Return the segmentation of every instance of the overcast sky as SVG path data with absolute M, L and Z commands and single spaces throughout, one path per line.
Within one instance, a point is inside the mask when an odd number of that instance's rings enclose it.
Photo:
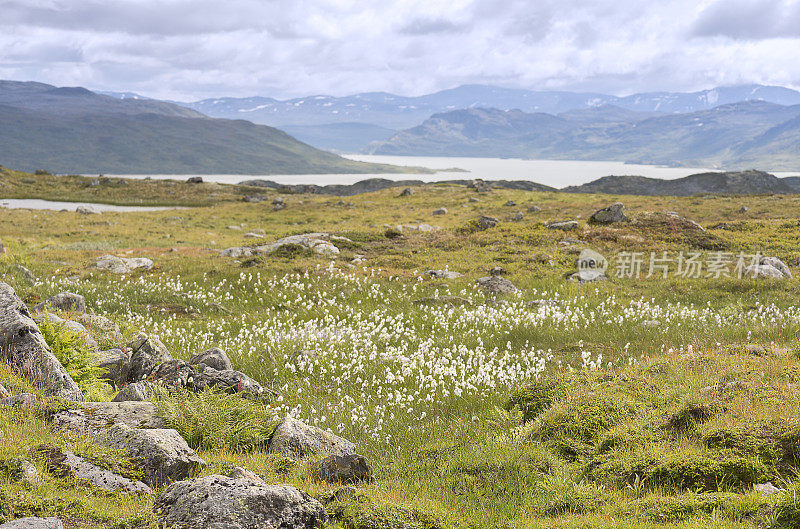
M 758 83 L 800 87 L 800 0 L 393 0 L 0 0 L 0 77 L 103 90 L 132 91 L 153 97 L 189 100 L 220 96 L 262 95 L 283 98 L 316 94 L 344 95 L 364 91 L 388 91 L 405 95 L 418 95 L 467 83 L 480 83 L 535 89 L 589 90 L 624 95 L 639 91 L 701 89 L 725 84 Z

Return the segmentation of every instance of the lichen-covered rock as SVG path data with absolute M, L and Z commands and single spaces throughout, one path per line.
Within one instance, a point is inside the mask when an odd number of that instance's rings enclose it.
M 87 461 L 68 450 L 48 445 L 41 445 L 32 450 L 35 455 L 44 460 L 50 473 L 59 477 L 65 477 L 69 475 L 88 482 L 94 486 L 106 490 L 130 493 L 143 493 L 148 494 L 152 493 L 152 489 L 142 482 L 121 476 Z
M 126 346 L 131 352 L 130 370 L 128 376 L 128 381 L 139 381 L 149 376 L 156 367 L 165 362 L 172 360 L 172 356 L 160 340 L 156 337 L 141 333 L 136 338 Z
M 144 462 L 143 468 L 146 483 L 152 487 L 159 487 L 174 481 L 178 481 L 195 475 L 206 466 L 206 462 L 197 455 L 187 444 L 177 431 L 172 429 L 135 429 L 123 424 L 117 424 L 100 432 L 95 439 L 99 444 L 117 449 L 125 449 L 133 458 L 141 458 Z
M 191 355 L 189 362 L 192 365 L 196 366 L 203 363 L 204 365 L 220 371 L 228 370 L 232 370 L 232 364 L 226 353 L 222 350 L 218 348 L 212 348 L 200 353 L 195 353 Z
M 69 292 L 62 292 L 32 307 L 34 311 L 40 311 L 48 309 L 55 309 L 69 311 L 86 312 L 86 305 L 84 296 Z
M 236 392 L 257 400 L 261 400 L 270 399 L 274 394 L 266 390 L 258 383 L 240 371 L 228 370 L 217 370 L 211 367 L 205 367 L 203 370 L 195 375 L 189 385 L 193 389 L 200 391 L 210 388 L 217 390 L 223 390 L 231 393 Z
M 624 210 L 624 204 L 618 202 L 596 211 L 587 221 L 591 224 L 610 224 L 623 222 L 627 220 Z
M 97 366 L 102 370 L 100 377 L 112 383 L 117 387 L 125 385 L 129 378 L 129 374 L 131 363 L 131 355 L 130 350 L 114 349 L 101 351 L 97 354 L 98 358 Z
M 500 222 L 498 218 L 482 215 L 476 221 L 478 226 L 481 230 L 485 230 L 496 227 Z
M 769 264 L 759 264 L 755 265 L 751 265 L 745 268 L 743 277 L 757 279 L 774 279 L 778 280 L 786 278 L 780 270 Z
M 15 370 L 43 385 L 49 393 L 69 400 L 84 401 L 83 395 L 64 367 L 58 361 L 46 343 L 37 325 L 30 315 L 27 308 L 10 285 L 0 282 L 0 360 L 5 361 Z
M 46 518 L 30 517 L 12 520 L 0 525 L 0 529 L 65 529 L 60 519 L 53 517 Z
M 517 292 L 517 289 L 510 280 L 496 275 L 479 278 L 476 283 L 490 293 L 495 294 L 511 294 Z
M 151 259 L 142 257 L 136 258 L 122 258 L 111 255 L 105 255 L 98 258 L 96 262 L 96 268 L 109 271 L 116 274 L 126 274 L 130 273 L 134 270 L 138 269 L 149 270 L 155 265 Z
M 784 277 L 788 278 L 792 278 L 792 274 L 788 266 L 779 259 L 775 257 L 762 257 L 759 262 L 760 265 L 764 265 L 771 266 L 779 271 Z
M 565 231 L 574 230 L 578 228 L 578 221 L 558 221 L 556 222 L 552 222 L 545 225 L 546 228 L 553 230 L 560 230 Z
M 61 429 L 66 429 L 88 434 L 95 434 L 116 424 L 122 424 L 132 428 L 165 428 L 166 424 L 158 414 L 156 406 L 151 402 L 125 401 L 121 402 L 94 402 L 86 403 L 81 409 L 60 411 L 54 414 L 52 418 L 53 425 Z
M 246 480 L 217 475 L 213 475 L 189 481 L 180 481 L 169 486 L 156 498 L 154 509 L 166 524 L 177 529 L 318 529 L 323 526 L 326 516 L 326 510 L 321 504 L 306 493 L 288 485 L 258 485 Z
M 276 453 L 280 453 L 293 458 L 301 458 L 316 455 L 337 455 L 342 456 L 356 453 L 355 445 L 349 441 L 317 427 L 310 426 L 300 421 L 287 416 L 276 429 L 269 443 L 269 450 Z
M 321 255 L 333 256 L 340 253 L 338 248 L 330 241 L 335 240 L 346 242 L 351 242 L 348 238 L 333 236 L 327 233 L 318 232 L 290 236 L 280 239 L 270 244 L 248 247 L 234 247 L 225 249 L 220 252 L 220 256 L 236 258 L 247 257 L 261 255 L 267 255 L 287 249 L 295 249 L 308 250 Z
M 458 278 L 463 276 L 463 274 L 454 271 L 444 270 L 428 270 L 423 273 L 424 276 L 437 279 L 453 279 Z
M 112 400 L 112 402 L 140 402 L 149 400 L 155 393 L 153 385 L 149 382 L 145 381 L 129 383 L 119 391 Z
M 330 482 L 353 483 L 372 480 L 372 469 L 363 456 L 355 454 L 349 454 L 342 456 L 332 455 L 320 461 L 316 462 L 312 465 L 312 471 L 315 477 L 320 480 Z

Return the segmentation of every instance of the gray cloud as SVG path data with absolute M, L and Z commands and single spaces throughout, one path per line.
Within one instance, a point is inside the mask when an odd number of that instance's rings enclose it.
M 261 95 L 285 97 L 325 93 L 337 95 L 363 91 L 388 91 L 404 94 L 418 94 L 472 82 L 541 89 L 581 89 L 619 93 L 652 90 L 698 89 L 713 85 L 749 82 L 800 85 L 800 63 L 795 59 L 800 39 L 800 2 L 773 0 L 708 0 L 699 8 L 695 0 L 609 2 L 601 0 L 396 0 L 385 3 L 353 0 L 0 0 L 0 78 L 35 80 L 61 85 L 82 85 L 93 89 L 136 91 L 148 96 L 188 100 L 203 97 Z

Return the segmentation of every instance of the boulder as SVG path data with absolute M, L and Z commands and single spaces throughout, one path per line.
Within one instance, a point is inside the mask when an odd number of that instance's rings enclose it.
M 230 370 L 217 370 L 211 367 L 206 366 L 202 371 L 195 375 L 189 387 L 197 391 L 201 391 L 207 388 L 226 391 L 231 393 L 236 392 L 257 400 L 270 400 L 274 394 L 240 371 Z
M 475 282 L 490 294 L 511 294 L 517 292 L 517 289 L 512 282 L 507 279 L 497 275 L 493 275 L 480 278 Z
M 349 454 L 342 456 L 332 455 L 320 461 L 315 462 L 312 466 L 312 472 L 317 479 L 329 482 L 354 483 L 365 481 L 372 481 L 372 469 L 363 456 L 355 454 Z
M 48 445 L 40 445 L 31 451 L 39 458 L 44 461 L 50 473 L 61 478 L 69 476 L 85 481 L 98 488 L 106 490 L 128 493 L 135 493 L 152 494 L 152 489 L 143 482 L 121 476 L 87 461 L 68 450 Z
M 775 257 L 762 257 L 759 262 L 760 265 L 766 265 L 771 266 L 780 271 L 783 276 L 787 278 L 792 278 L 792 274 L 788 266 L 779 259 Z
M 508 200 L 504 205 L 504 206 L 509 207 L 513 207 L 517 205 L 517 203 L 513 200 Z
M 100 214 L 100 211 L 99 211 L 92 206 L 90 205 L 80 205 L 76 207 L 76 212 L 79 214 L 85 215 Z
M 578 228 L 578 221 L 558 221 L 556 222 L 552 222 L 545 225 L 547 229 L 556 230 L 561 230 L 566 231 L 573 230 Z
M 155 367 L 164 362 L 172 360 L 172 356 L 160 340 L 156 337 L 140 333 L 125 347 L 131 351 L 130 368 L 127 381 L 139 381 L 149 376 Z
M 756 265 L 751 265 L 745 268 L 743 275 L 747 278 L 760 279 L 785 279 L 784 275 L 780 270 L 769 264 L 760 264 Z
M 591 224 L 610 224 L 623 222 L 627 220 L 624 210 L 624 204 L 618 202 L 596 211 L 595 213 L 591 215 L 588 221 Z
M 200 353 L 195 353 L 191 355 L 189 362 L 192 365 L 196 366 L 203 364 L 206 366 L 220 371 L 232 369 L 232 364 L 226 353 L 222 350 L 218 348 L 212 348 Z
M 449 212 L 448 211 L 445 207 L 441 207 L 433 210 L 433 215 L 437 215 L 437 216 L 441 215 L 445 215 Z
M 86 312 L 86 305 L 84 296 L 78 294 L 67 292 L 62 292 L 55 295 L 43 302 L 38 304 L 33 307 L 33 311 L 42 311 L 48 309 L 55 309 L 69 311 Z
M 496 227 L 500 221 L 496 218 L 483 215 L 477 218 L 477 222 L 478 226 L 481 230 L 485 230 Z
M 151 372 L 147 379 L 168 388 L 175 388 L 179 389 L 187 386 L 192 383 L 197 375 L 197 371 L 185 361 L 180 359 L 171 359 L 158 364 Z
M 492 188 L 488 183 L 481 179 L 474 179 L 469 183 L 467 187 L 474 190 L 479 193 L 487 193 L 491 192 Z
M 147 401 L 156 394 L 152 384 L 146 381 L 141 381 L 128 384 L 119 391 L 112 400 L 112 402 L 140 402 Z
M 173 481 L 178 481 L 195 475 L 207 465 L 187 444 L 177 431 L 172 429 L 135 429 L 123 424 L 116 424 L 99 433 L 95 439 L 99 444 L 117 449 L 125 449 L 133 458 L 142 458 L 146 483 L 152 487 L 159 487 Z
M 404 188 L 399 195 L 401 197 L 405 197 L 413 195 L 414 193 L 413 189 L 409 188 Z
M 430 278 L 439 279 L 453 279 L 464 276 L 462 274 L 457 272 L 446 270 L 428 270 L 423 273 L 423 275 Z
M 189 481 L 180 481 L 169 486 L 155 499 L 154 510 L 168 526 L 178 529 L 260 529 L 264 528 L 283 529 L 321 529 L 325 521 L 326 511 L 323 505 L 306 493 L 288 485 L 265 485 L 255 484 L 247 480 L 218 475 L 213 475 Z
M 83 395 L 64 367 L 58 361 L 46 343 L 37 325 L 31 317 L 26 306 L 16 294 L 13 288 L 7 284 L 0 282 L 0 360 L 5 361 L 15 370 L 28 376 L 46 388 L 49 393 L 69 400 L 84 401 Z
M 270 451 L 282 454 L 292 458 L 302 458 L 307 456 L 324 455 L 332 454 L 342 456 L 356 453 L 355 445 L 351 442 L 317 427 L 310 426 L 300 421 L 287 416 L 276 429 L 268 445 Z
M 34 517 L 28 517 L 24 518 L 19 518 L 0 525 L 0 529 L 65 529 L 60 519 L 53 517 L 44 518 Z
M 113 349 L 97 352 L 98 360 L 97 366 L 103 371 L 101 378 L 110 382 L 117 387 L 121 387 L 128 381 L 131 362 L 131 355 L 130 350 Z
M 11 396 L 11 394 L 1 383 L 0 385 L 0 399 L 3 399 Z
M 159 416 L 157 407 L 151 402 L 141 401 L 94 402 L 86 403 L 83 408 L 70 410 L 59 411 L 52 416 L 52 423 L 58 428 L 88 434 L 95 434 L 116 424 L 121 424 L 133 428 L 161 429 L 166 427 L 164 420 Z
M 512 221 L 517 222 L 524 220 L 524 213 L 520 212 L 516 212 L 511 218 Z
M 193 176 L 186 179 L 187 183 L 194 184 L 198 184 L 203 183 L 203 178 L 199 176 Z
M 105 255 L 98 258 L 96 262 L 96 268 L 109 271 L 116 274 L 126 274 L 130 273 L 134 270 L 138 269 L 149 270 L 155 265 L 151 259 L 142 257 L 136 258 L 122 258 L 111 255 Z
M 541 211 L 541 207 L 540 207 L 536 205 L 532 205 L 527 208 L 527 212 L 530 213 L 535 213 Z

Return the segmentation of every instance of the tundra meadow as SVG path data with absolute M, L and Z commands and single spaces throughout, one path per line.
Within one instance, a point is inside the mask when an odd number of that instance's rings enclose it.
M 225 394 L 174 392 L 154 399 L 164 417 L 208 463 L 201 475 L 219 474 L 234 465 L 253 471 L 268 483 L 289 483 L 326 503 L 326 526 L 352 529 L 522 527 L 800 527 L 800 381 L 798 284 L 795 279 L 740 278 L 733 272 L 737 255 L 777 257 L 795 273 L 800 256 L 800 199 L 790 196 L 621 197 L 503 190 L 482 193 L 457 185 L 420 185 L 404 196 L 395 188 L 344 198 L 205 183 L 130 181 L 124 190 L 111 180 L 90 187 L 82 177 L 64 177 L 63 197 L 54 197 L 46 182 L 54 177 L 3 171 L 8 196 L 130 204 L 130 196 L 142 197 L 136 205 L 174 205 L 184 208 L 150 212 L 83 214 L 72 211 L 3 210 L 0 227 L 2 277 L 30 307 L 64 290 L 85 296 L 88 312 L 114 321 L 122 336 L 95 334 L 100 349 L 118 347 L 142 332 L 158 337 L 176 359 L 215 347 L 226 351 L 234 367 L 264 386 L 270 402 L 258 403 Z M 86 439 L 54 429 L 40 411 L 0 409 L 4 437 L 0 453 L 0 521 L 30 514 L 60 516 L 68 527 L 161 527 L 151 496 L 102 491 L 86 483 L 65 481 L 41 468 L 39 483 L 15 480 L 12 462 L 41 442 L 79 449 Z M 313 459 L 290 460 L 266 449 L 276 423 L 288 415 L 352 441 L 371 466 L 374 479 L 348 486 L 323 481 L 312 472 Z M 723 252 L 732 256 L 731 274 L 646 273 L 651 255 Z M 316 232 L 331 234 L 339 253 L 322 255 L 301 247 L 261 255 L 221 256 L 221 249 L 265 245 L 283 237 Z M 588 248 L 610 259 L 606 280 L 584 283 L 574 280 L 579 254 Z M 152 258 L 154 268 L 116 274 L 95 266 L 102 255 Z M 628 220 L 605 226 L 585 222 L 594 211 L 617 201 L 624 202 Z M 513 282 L 513 292 L 491 292 L 476 280 L 492 276 Z M 9 370 L 1 371 L 0 383 L 42 394 Z M 642 252 L 642 274 L 615 266 L 632 252 Z M 578 221 L 567 231 L 547 227 L 554 221 Z M 484 215 L 498 220 L 486 229 L 475 220 Z M 666 210 L 697 222 L 676 222 Z M 108 401 L 118 388 L 102 388 Z M 53 311 L 66 320 L 75 314 Z

